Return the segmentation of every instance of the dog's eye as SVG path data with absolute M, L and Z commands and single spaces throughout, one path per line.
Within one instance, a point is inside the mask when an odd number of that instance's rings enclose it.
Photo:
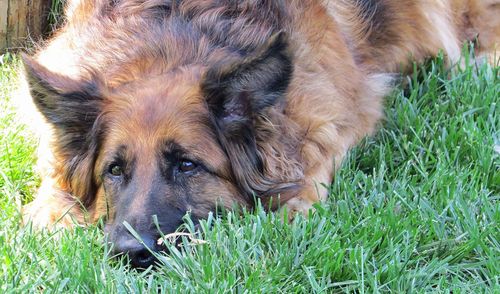
M 198 165 L 193 162 L 188 160 L 184 160 L 180 162 L 179 166 L 179 170 L 184 173 L 190 172 L 194 170 L 197 166 Z
M 109 173 L 114 176 L 122 176 L 123 172 L 123 167 L 118 164 L 111 164 L 109 168 Z

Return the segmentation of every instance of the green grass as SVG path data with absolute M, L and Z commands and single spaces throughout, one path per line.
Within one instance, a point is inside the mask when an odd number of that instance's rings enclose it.
M 49 12 L 47 16 L 48 24 L 50 27 L 50 31 L 53 31 L 60 27 L 60 26 L 64 21 L 63 9 L 65 4 L 66 4 L 66 0 L 51 0 L 50 3 L 50 7 Z
M 500 97 L 499 68 L 471 67 L 451 73 L 444 69 L 439 59 L 409 78 L 406 88 L 387 98 L 386 119 L 377 135 L 367 139 L 351 152 L 331 186 L 331 197 L 327 203 L 317 206 L 317 212 L 305 219 L 299 217 L 290 224 L 284 223 L 276 215 L 264 213 L 260 208 L 254 213 L 239 215 L 229 213 L 223 218 L 210 218 L 202 224 L 201 238 L 209 242 L 204 245 L 186 245 L 183 251 L 172 249 L 171 255 L 161 257 L 165 265 L 156 271 L 137 272 L 111 259 L 101 229 L 93 227 L 63 233 L 59 239 L 47 232 L 37 233 L 20 225 L 19 205 L 31 198 L 39 181 L 33 171 L 36 143 L 15 117 L 12 98 L 19 62 L 15 57 L 4 57 L 0 70 L 0 293 L 49 292 L 189 292 L 193 293 L 236 292 L 354 292 L 358 293 L 391 292 L 500 293 L 500 200 L 500 154 L 494 149 L 500 146 Z

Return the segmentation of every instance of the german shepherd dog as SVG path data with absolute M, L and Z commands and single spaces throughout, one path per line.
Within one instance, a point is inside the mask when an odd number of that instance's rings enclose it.
M 393 74 L 410 70 L 413 61 L 422 61 L 443 51 L 450 64 L 458 62 L 463 42 L 475 42 L 480 54 L 494 54 L 500 35 L 500 0 L 125 0 L 72 0 L 67 4 L 65 25 L 32 56 L 24 56 L 25 78 L 32 101 L 48 127 L 41 137 L 42 183 L 35 200 L 23 208 L 24 219 L 37 227 L 68 227 L 96 222 L 101 217 L 105 217 L 105 231 L 117 254 L 127 252 L 134 267 L 147 267 L 155 261 L 144 245 L 154 250 L 163 250 L 156 242 L 160 236 L 157 225 L 164 234 L 175 232 L 187 212 L 194 221 L 204 218 L 218 207 L 254 207 L 258 198 L 272 210 L 285 208 L 292 213 L 307 213 L 314 203 L 326 199 L 328 192 L 322 184 L 328 184 L 349 148 L 373 132 L 382 115 L 383 97 L 390 91 Z M 144 246 L 134 238 L 124 226 L 125 221 L 141 236 Z

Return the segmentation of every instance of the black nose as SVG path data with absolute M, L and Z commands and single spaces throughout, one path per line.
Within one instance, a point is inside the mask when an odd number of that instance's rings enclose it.
M 127 254 L 131 265 L 136 268 L 140 268 L 145 269 L 152 265 L 154 265 L 157 260 L 151 252 L 158 252 L 160 249 L 157 244 L 157 240 L 151 236 L 141 236 L 141 242 L 129 234 L 127 234 L 119 237 L 117 241 L 114 242 L 114 252 L 117 254 Z

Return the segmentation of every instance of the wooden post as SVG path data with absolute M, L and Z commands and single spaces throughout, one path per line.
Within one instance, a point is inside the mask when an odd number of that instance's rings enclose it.
M 3 52 L 9 49 L 17 49 L 22 48 L 31 40 L 37 41 L 46 31 L 48 22 L 47 18 L 51 0 L 0 0 L 0 52 Z

